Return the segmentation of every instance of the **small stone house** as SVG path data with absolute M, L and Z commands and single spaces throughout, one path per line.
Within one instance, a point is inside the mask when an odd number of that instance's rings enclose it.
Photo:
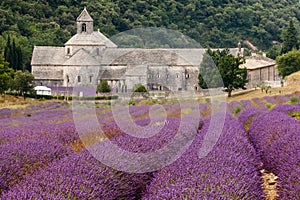
M 245 67 L 247 69 L 248 75 L 248 81 L 247 88 L 252 88 L 257 86 L 258 84 L 263 83 L 267 84 L 273 87 L 280 86 L 281 78 L 278 73 L 278 70 L 276 65 L 276 61 L 267 57 L 262 55 L 258 55 L 254 54 L 254 55 L 245 57 L 245 63 L 241 65 L 241 67 Z

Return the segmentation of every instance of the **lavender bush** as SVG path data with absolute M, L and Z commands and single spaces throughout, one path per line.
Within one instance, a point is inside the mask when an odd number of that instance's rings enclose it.
M 300 156 L 300 133 L 300 121 L 288 115 L 300 111 L 300 104 L 296 103 L 292 105 L 286 104 L 293 96 L 299 97 L 298 93 L 290 95 L 266 97 L 262 99 L 254 98 L 256 109 L 251 101 L 245 100 L 228 104 L 224 103 L 219 106 L 228 106 L 228 110 L 232 115 L 227 115 L 225 124 L 221 135 L 213 149 L 206 157 L 199 158 L 199 151 L 204 143 L 204 139 L 211 124 L 211 104 L 199 104 L 199 116 L 203 117 L 197 125 L 198 131 L 195 139 L 188 150 L 177 160 L 172 164 L 153 173 L 131 174 L 115 170 L 102 164 L 93 158 L 80 142 L 73 119 L 73 114 L 68 105 L 54 102 L 30 106 L 25 109 L 0 109 L 0 199 L 129 199 L 258 199 L 263 199 L 259 170 L 263 167 L 279 176 L 279 191 L 280 199 L 288 200 L 299 198 Z M 189 110 L 184 110 L 181 114 L 181 108 L 179 104 L 173 105 L 162 105 L 166 112 L 166 122 L 159 122 L 151 129 L 147 129 L 149 133 L 160 130 L 158 134 L 147 138 L 137 138 L 129 135 L 119 127 L 109 106 L 97 106 L 96 112 L 100 126 L 96 129 L 87 128 L 84 137 L 91 141 L 88 146 L 91 150 L 98 141 L 94 136 L 98 136 L 101 128 L 111 141 L 125 151 L 136 153 L 146 153 L 158 150 L 169 144 L 178 130 L 181 121 L 183 117 L 189 121 L 194 119 Z M 130 106 L 129 111 L 133 122 L 142 127 L 150 125 L 149 106 Z M 195 128 L 195 123 L 185 127 L 181 140 L 186 143 L 185 137 L 189 138 Z M 89 119 L 82 103 L 78 102 L 75 106 L 80 110 L 80 119 Z M 267 108 L 266 102 L 276 105 L 270 112 Z M 129 160 L 123 165 L 137 165 L 136 161 Z M 177 147 L 171 146 L 169 153 L 178 151 Z M 221 121 L 221 115 L 215 115 L 213 120 Z M 160 162 L 160 159 L 153 159 L 154 163 Z M 79 143 L 79 147 L 75 149 L 75 142 Z M 116 113 L 122 115 L 121 110 Z
M 264 113 L 255 119 L 251 125 L 249 131 L 249 136 L 257 151 L 261 157 L 264 164 L 264 168 L 271 171 L 279 177 L 279 193 L 280 199 L 298 199 L 300 192 L 299 182 L 300 182 L 300 145 L 300 136 L 299 132 L 300 128 L 300 122 L 283 112 L 279 112 L 274 110 L 274 111 Z M 287 110 L 287 106 L 277 107 L 277 110 Z
M 249 127 L 251 124 L 253 120 L 254 119 L 262 113 L 263 113 L 263 111 L 258 109 L 252 108 L 254 109 L 249 109 L 244 111 L 239 117 L 238 119 L 240 123 L 244 126 L 245 130 L 248 131 Z
M 24 179 L 25 176 L 33 173 L 34 171 L 46 166 L 55 160 L 60 159 L 64 157 L 73 151 L 71 149 L 56 143 L 55 141 L 49 140 L 39 140 L 37 141 L 27 141 L 6 145 L 1 145 L 0 148 L 0 183 L 0 193 L 8 188 Z
M 151 183 L 143 197 L 144 200 L 151 199 L 263 199 L 261 186 L 261 182 L 258 171 L 260 163 L 255 151 L 246 137 L 242 126 L 235 120 L 227 116 L 224 130 L 215 147 L 207 156 L 201 159 L 198 156 L 199 148 L 208 129 L 209 122 L 205 122 L 203 127 L 197 136 L 190 149 L 181 158 L 171 165 L 164 168 L 156 174 L 154 179 Z
M 239 117 L 242 112 L 243 108 L 242 109 L 242 104 L 239 102 L 237 101 L 233 101 L 229 103 L 228 106 L 229 113 L 234 117 Z
M 253 109 L 254 107 L 252 103 L 250 102 L 252 101 L 246 100 L 241 100 L 241 102 L 243 110 Z
M 266 103 L 263 98 L 254 98 L 251 100 L 256 108 L 263 110 L 267 109 Z
M 78 154 L 74 153 L 67 157 L 54 163 L 48 167 L 29 176 L 21 183 L 16 185 L 3 195 L 1 199 L 72 199 L 103 199 L 108 200 L 121 199 L 128 200 L 141 198 L 141 192 L 145 187 L 145 186 L 151 179 L 151 174 L 130 174 L 117 171 L 102 164 L 91 156 L 88 152 L 85 150 Z

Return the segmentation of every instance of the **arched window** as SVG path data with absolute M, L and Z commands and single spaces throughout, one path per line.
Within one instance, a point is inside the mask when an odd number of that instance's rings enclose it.
M 71 54 L 70 53 L 70 48 L 67 48 L 67 55 Z
M 86 24 L 84 22 L 82 25 L 82 32 L 86 32 Z

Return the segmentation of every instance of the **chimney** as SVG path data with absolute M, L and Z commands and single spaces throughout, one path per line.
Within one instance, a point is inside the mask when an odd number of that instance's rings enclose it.
M 238 45 L 238 53 L 241 54 L 241 42 L 239 40 Z

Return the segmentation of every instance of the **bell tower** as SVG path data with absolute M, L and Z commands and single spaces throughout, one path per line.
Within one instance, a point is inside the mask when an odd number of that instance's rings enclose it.
M 84 7 L 84 9 L 78 17 L 76 21 L 77 25 L 77 34 L 89 34 L 93 33 L 93 21 L 92 17 L 91 17 L 86 9 L 86 7 Z

